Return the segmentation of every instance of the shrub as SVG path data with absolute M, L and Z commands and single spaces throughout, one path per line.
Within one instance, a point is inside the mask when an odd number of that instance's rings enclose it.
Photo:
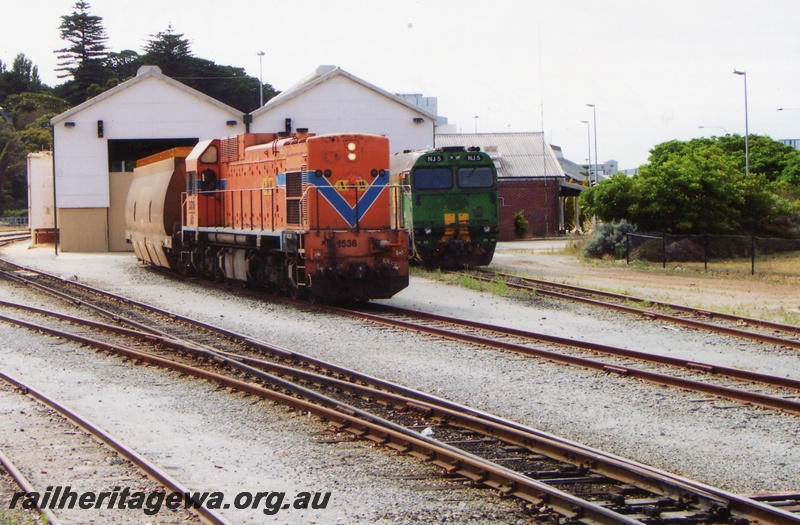
M 626 237 L 627 233 L 636 231 L 636 226 L 629 223 L 623 219 L 617 222 L 606 223 L 595 226 L 593 235 L 588 239 L 584 248 L 584 255 L 593 258 L 602 258 L 606 256 L 610 256 L 619 259 L 626 257 Z
M 524 213 L 522 210 L 514 213 L 514 231 L 517 238 L 522 238 L 526 237 L 529 231 L 529 224 L 528 220 L 524 217 Z

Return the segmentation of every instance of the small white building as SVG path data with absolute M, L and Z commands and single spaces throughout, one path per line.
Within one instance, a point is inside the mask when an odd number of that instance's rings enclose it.
M 131 247 L 125 241 L 124 208 L 135 160 L 176 146 L 192 146 L 200 140 L 227 136 L 244 132 L 243 116 L 241 112 L 162 74 L 157 66 L 143 66 L 135 77 L 51 119 L 54 132 L 55 205 L 60 250 L 78 252 L 130 251 Z
M 292 131 L 303 127 L 316 134 L 356 132 L 382 135 L 390 138 L 390 148 L 392 153 L 432 147 L 434 143 L 434 133 L 437 115 L 401 97 L 390 93 L 336 66 L 319 66 L 315 72 L 272 99 L 262 107 L 252 113 L 251 131 L 256 132 Z
M 32 243 L 35 245 L 55 242 L 55 218 L 53 183 L 53 157 L 50 151 L 27 154 L 28 194 L 28 217 Z

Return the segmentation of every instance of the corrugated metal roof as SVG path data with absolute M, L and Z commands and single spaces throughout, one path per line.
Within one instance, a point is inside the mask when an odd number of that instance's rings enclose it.
M 498 170 L 498 178 L 564 177 L 564 172 L 555 154 L 541 132 L 521 132 L 519 133 L 485 133 L 463 134 L 435 134 L 435 144 L 437 148 L 448 146 L 478 146 L 492 157 Z

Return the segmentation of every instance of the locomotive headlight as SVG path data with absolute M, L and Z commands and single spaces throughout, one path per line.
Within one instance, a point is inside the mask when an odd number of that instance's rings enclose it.
M 356 160 L 357 156 L 355 152 L 357 145 L 355 142 L 348 142 L 347 145 L 348 154 L 347 156 L 348 160 L 352 161 Z
M 490 233 L 491 229 L 491 227 L 489 226 L 484 226 L 483 229 L 484 233 Z
M 432 233 L 432 229 L 430 228 L 425 228 L 424 232 L 425 232 L 426 235 L 430 235 Z

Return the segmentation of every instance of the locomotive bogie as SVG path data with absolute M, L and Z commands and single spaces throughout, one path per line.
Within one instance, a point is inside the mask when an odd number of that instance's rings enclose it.
M 443 268 L 457 268 L 490 265 L 497 242 L 498 226 L 486 226 L 482 227 L 457 228 L 415 228 L 413 237 L 416 252 L 423 255 L 423 261 L 426 266 Z

